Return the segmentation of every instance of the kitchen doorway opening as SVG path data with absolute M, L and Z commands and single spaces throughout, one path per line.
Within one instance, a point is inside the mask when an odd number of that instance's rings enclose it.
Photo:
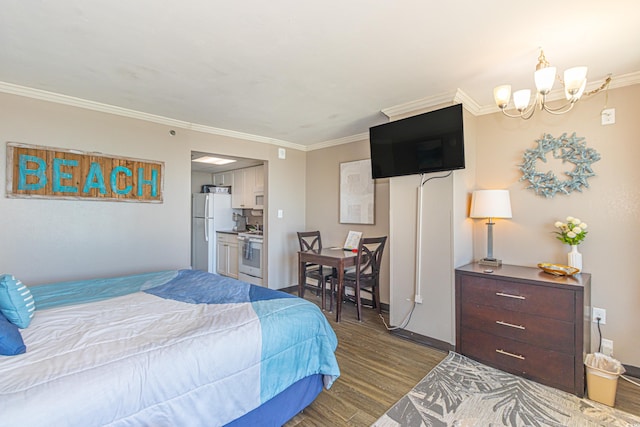
M 191 151 L 192 234 L 191 259 L 194 264 L 194 257 L 202 257 L 203 249 L 194 246 L 200 239 L 198 228 L 193 225 L 195 221 L 193 203 L 194 198 L 202 198 L 203 193 L 230 194 L 217 199 L 231 199 L 230 209 L 218 214 L 223 220 L 210 222 L 213 232 L 209 238 L 214 240 L 205 245 L 210 248 L 205 251 L 208 261 L 208 271 L 236 278 L 242 260 L 239 251 L 235 262 L 235 252 L 232 247 L 228 259 L 224 258 L 224 246 L 212 248 L 219 237 L 217 233 L 227 241 L 236 234 L 245 233 L 259 233 L 265 240 L 268 235 L 267 204 L 268 204 L 267 161 L 198 151 Z M 262 250 L 261 255 L 261 265 L 267 266 L 267 250 Z M 266 268 L 262 268 L 262 276 L 263 286 L 267 286 L 266 279 Z

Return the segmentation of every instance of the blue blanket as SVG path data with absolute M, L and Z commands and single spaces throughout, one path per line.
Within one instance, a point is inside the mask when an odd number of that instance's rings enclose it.
M 146 292 L 165 298 L 190 303 L 198 304 L 202 303 L 209 304 L 245 303 L 284 298 L 295 298 L 293 295 L 257 286 L 231 278 L 212 274 L 197 270 L 181 270 L 174 278 L 163 284 L 146 290 Z
M 248 340 L 259 344 L 259 378 L 248 375 L 244 381 L 237 381 L 237 387 L 254 388 L 251 394 L 260 395 L 259 402 L 254 402 L 256 407 L 269 400 L 297 381 L 314 374 L 322 374 L 325 387 L 329 388 L 341 374 L 334 353 L 337 346 L 337 338 L 322 312 L 312 303 L 283 292 L 269 289 L 226 277 L 195 270 L 179 270 L 113 278 L 52 284 L 32 287 L 37 312 L 46 308 L 99 301 L 134 293 L 142 292 L 165 299 L 194 305 L 195 310 L 199 305 L 220 306 L 221 320 L 229 307 L 248 306 L 250 310 L 236 310 L 247 315 L 246 319 L 234 318 L 231 327 L 221 323 L 217 328 L 235 328 L 239 325 L 253 323 L 257 320 L 259 336 L 240 336 L 238 340 Z M 233 354 L 236 350 L 229 348 L 228 354 Z
M 144 291 L 160 297 L 195 304 L 211 304 L 250 303 L 260 320 L 262 332 L 261 389 L 261 398 L 263 403 L 287 388 L 283 385 L 293 383 L 309 375 L 320 373 L 325 374 L 324 381 L 325 387 L 329 388 L 339 375 L 339 369 L 333 353 L 337 346 L 337 339 L 334 332 L 319 309 L 314 304 L 286 293 L 250 284 L 230 278 L 195 270 L 181 270 L 177 276 L 165 284 Z M 310 373 L 308 359 L 309 353 L 318 358 L 317 368 Z M 313 328 L 314 334 L 306 336 L 300 333 L 300 324 Z M 320 344 L 320 351 L 314 348 Z M 324 337 L 319 342 L 318 335 Z
M 53 307 L 100 301 L 141 291 L 166 283 L 177 276 L 179 271 L 172 270 L 119 277 L 65 282 L 34 286 L 29 288 L 34 298 L 36 309 L 40 310 Z

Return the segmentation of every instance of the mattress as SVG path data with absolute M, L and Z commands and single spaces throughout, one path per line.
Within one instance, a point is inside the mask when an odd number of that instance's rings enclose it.
M 35 286 L 30 288 L 36 302 L 36 313 L 29 327 L 21 331 L 28 351 L 18 356 L 0 357 L 0 379 L 1 425 L 40 426 L 81 426 L 104 425 L 118 426 L 163 425 L 215 426 L 227 424 L 255 410 L 304 379 L 319 378 L 328 389 L 340 374 L 334 352 L 337 345 L 336 336 L 321 311 L 312 303 L 285 293 L 200 271 L 182 270 L 118 278 Z

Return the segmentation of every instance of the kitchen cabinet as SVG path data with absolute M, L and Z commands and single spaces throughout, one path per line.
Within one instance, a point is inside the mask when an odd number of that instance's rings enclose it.
M 225 172 L 214 174 L 213 177 L 213 181 L 214 185 L 234 186 L 233 185 L 233 171 L 227 171 L 229 172 Z
M 241 169 L 233 171 L 233 177 L 232 198 L 232 208 L 242 209 L 246 208 L 244 190 L 244 180 L 245 174 L 244 169 Z
M 217 256 L 216 265 L 218 274 L 238 279 L 238 262 L 239 260 L 238 239 L 236 234 L 228 233 L 222 233 L 218 232 L 217 235 L 216 248 Z
M 550 275 L 536 268 L 507 265 L 487 269 L 477 264 L 470 264 L 455 270 L 456 296 L 456 351 L 485 364 L 580 396 L 584 396 L 584 355 L 590 351 L 590 274 L 584 273 L 570 277 Z
M 263 192 L 264 190 L 264 167 L 265 166 L 262 165 L 254 167 L 255 171 L 254 183 L 253 188 L 253 192 Z
M 245 209 L 263 209 L 264 173 L 264 165 L 254 167 L 241 169 L 233 171 L 232 204 L 232 208 Z

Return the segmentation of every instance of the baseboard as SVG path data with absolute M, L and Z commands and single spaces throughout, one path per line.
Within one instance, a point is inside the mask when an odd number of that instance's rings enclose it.
M 623 363 L 623 367 L 625 368 L 625 375 L 633 377 L 638 378 L 640 379 L 640 368 L 638 367 L 633 366 L 629 365 L 624 365 Z
M 296 285 L 294 286 L 290 286 L 285 288 L 277 289 L 280 291 L 295 295 L 297 296 L 298 294 L 298 286 Z M 363 298 L 361 300 L 363 305 L 371 307 L 373 302 L 369 299 Z M 389 313 L 389 304 L 383 303 L 381 303 L 381 311 L 386 312 L 384 313 Z
M 419 334 L 403 329 L 397 329 L 390 331 L 392 334 L 397 336 L 417 343 L 423 345 L 443 351 L 447 352 L 454 350 L 454 346 L 449 343 L 436 339 Z
M 278 290 L 283 292 L 297 295 L 298 291 L 298 286 L 296 285 L 292 286 L 291 286 L 283 288 L 278 289 Z

